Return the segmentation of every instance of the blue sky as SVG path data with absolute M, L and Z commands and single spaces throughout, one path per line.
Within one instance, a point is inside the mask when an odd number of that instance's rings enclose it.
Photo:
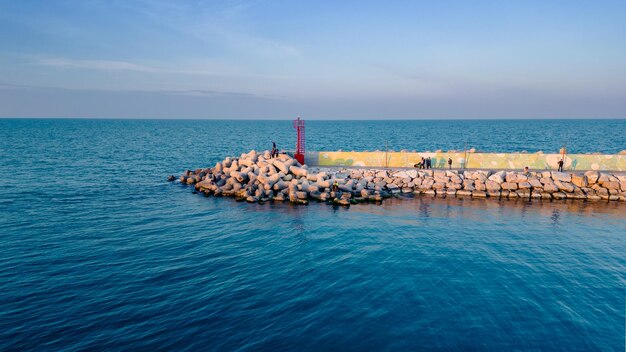
M 309 118 L 405 119 L 410 118 L 626 118 L 626 1 L 366 1 L 228 1 L 92 0 L 18 1 L 0 0 L 0 117 L 224 118 L 291 118 L 298 112 Z

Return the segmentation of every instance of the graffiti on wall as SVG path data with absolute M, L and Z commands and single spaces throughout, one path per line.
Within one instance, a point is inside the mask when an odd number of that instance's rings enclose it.
M 421 153 L 405 152 L 308 152 L 306 156 L 306 163 L 310 165 L 325 166 L 378 167 L 412 167 L 420 161 L 422 157 L 430 157 L 434 168 L 446 168 L 448 157 L 453 160 L 453 168 L 498 169 L 522 169 L 527 166 L 532 169 L 539 170 L 545 170 L 556 169 L 558 161 L 564 156 L 560 154 L 526 153 L 470 153 L 458 152 L 454 153 L 438 152 Z M 578 170 L 599 170 L 626 171 L 626 155 L 569 154 L 564 157 L 564 169 L 573 171 Z

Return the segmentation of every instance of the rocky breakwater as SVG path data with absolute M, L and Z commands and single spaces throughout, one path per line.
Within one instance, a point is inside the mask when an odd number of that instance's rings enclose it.
M 528 172 L 507 171 L 406 170 L 308 168 L 286 154 L 272 159 L 268 151 L 261 153 L 252 151 L 237 157 L 228 157 L 211 168 L 188 170 L 178 178 L 182 184 L 194 185 L 196 191 L 208 196 L 228 196 L 251 202 L 286 201 L 299 204 L 307 204 L 312 200 L 344 205 L 370 201 L 377 202 L 393 196 L 422 194 L 441 197 L 456 196 L 490 198 L 559 200 L 564 199 L 626 201 L 626 176 L 594 171 L 582 173 L 570 173 L 547 171 L 534 171 Z M 169 180 L 173 182 L 177 178 L 170 175 Z

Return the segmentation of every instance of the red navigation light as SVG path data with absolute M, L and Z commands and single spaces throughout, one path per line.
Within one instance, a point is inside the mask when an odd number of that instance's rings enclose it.
M 305 144 L 305 122 L 298 116 L 294 121 L 294 127 L 297 131 L 296 151 L 294 156 L 300 164 L 304 164 Z

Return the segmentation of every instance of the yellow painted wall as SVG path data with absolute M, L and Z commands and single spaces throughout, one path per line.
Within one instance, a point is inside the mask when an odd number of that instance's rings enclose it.
M 431 157 L 434 169 L 447 167 L 447 161 L 449 157 L 453 160 L 453 167 L 461 167 L 483 169 L 522 169 L 526 166 L 534 170 L 556 169 L 558 160 L 563 156 L 559 154 L 500 153 L 448 153 L 444 152 L 438 153 L 386 152 L 308 152 L 306 156 L 306 163 L 310 165 L 325 166 L 351 166 L 374 167 L 411 167 L 420 161 L 422 157 Z M 568 154 L 565 159 L 564 170 L 595 170 L 626 171 L 626 155 L 606 155 Z

